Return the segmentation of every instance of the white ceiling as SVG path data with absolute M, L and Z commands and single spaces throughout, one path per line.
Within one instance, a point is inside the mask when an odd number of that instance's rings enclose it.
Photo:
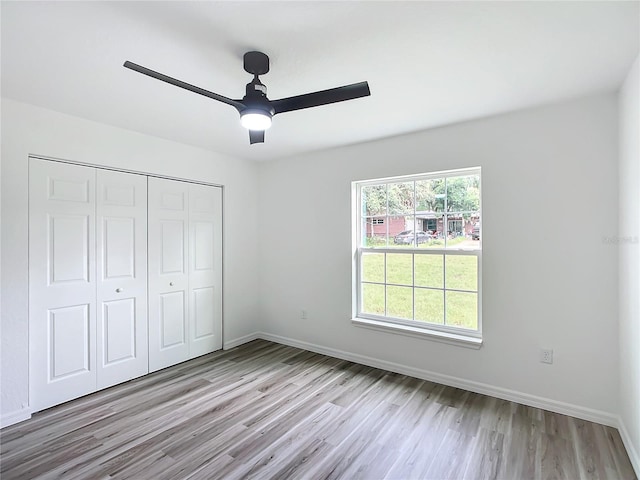
M 9 2 L 2 1 L 2 96 L 50 109 L 243 158 L 263 160 L 391 136 L 554 101 L 618 88 L 639 50 L 639 2 L 357 2 Z M 249 145 L 247 131 L 240 126 L 237 112 L 231 107 L 121 67 L 126 59 L 231 98 L 241 98 L 251 77 L 242 68 L 242 54 L 250 50 L 261 50 L 271 57 L 271 72 L 261 77 L 271 100 L 366 80 L 373 94 L 369 97 L 275 116 L 265 144 Z

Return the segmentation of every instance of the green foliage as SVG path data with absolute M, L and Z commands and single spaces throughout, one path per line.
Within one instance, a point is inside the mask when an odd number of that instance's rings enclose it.
M 445 183 L 445 178 L 441 179 L 427 180 L 416 182 L 416 191 L 417 211 L 444 212 L 445 208 L 445 198 L 446 194 Z
M 479 210 L 479 176 L 469 176 L 467 177 L 455 177 L 447 179 L 447 211 L 452 212 L 468 211 L 475 212 Z
M 408 213 L 413 213 L 414 209 L 414 182 L 406 182 L 402 183 L 387 184 L 387 194 L 389 215 L 394 215 Z
M 386 203 L 386 185 L 374 185 L 372 186 L 364 186 L 362 189 L 362 200 L 363 212 L 365 216 L 381 215 L 385 215 L 387 210 Z
M 479 211 L 480 195 L 479 175 L 443 178 L 437 179 L 366 186 L 362 188 L 363 212 L 364 216 L 412 214 L 415 206 L 415 211 L 442 212 L 459 212 L 463 211 L 474 212 Z

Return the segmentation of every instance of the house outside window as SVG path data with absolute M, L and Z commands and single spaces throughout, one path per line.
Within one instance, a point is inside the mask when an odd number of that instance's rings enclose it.
M 481 181 L 480 168 L 467 169 L 409 176 L 354 182 L 355 224 L 355 277 L 354 322 L 399 329 L 446 338 L 467 339 L 475 344 L 481 337 L 481 236 L 473 236 L 473 227 L 481 223 Z

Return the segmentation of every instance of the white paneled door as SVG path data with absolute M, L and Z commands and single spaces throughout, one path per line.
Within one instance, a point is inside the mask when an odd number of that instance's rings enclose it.
M 105 388 L 148 373 L 147 288 L 147 176 L 97 169 L 97 221 L 96 225 L 97 247 L 97 325 L 98 330 L 97 353 L 97 389 Z
M 218 349 L 222 347 L 221 244 L 222 210 L 221 188 L 156 178 L 149 178 L 149 245 L 149 369 L 154 371 Z
M 188 328 L 188 212 L 189 184 L 171 180 L 155 178 L 149 178 L 148 188 L 149 208 L 148 212 L 149 220 L 149 278 L 149 370 L 154 371 L 189 359 Z
M 95 220 L 95 169 L 91 168 L 32 159 L 30 165 L 29 207 L 30 211 L 29 226 L 30 370 L 31 406 L 35 412 L 96 390 L 96 329 Z
M 189 186 L 189 318 L 190 359 L 222 348 L 222 250 L 221 246 L 222 236 L 222 200 L 221 189 L 204 185 L 193 184 Z

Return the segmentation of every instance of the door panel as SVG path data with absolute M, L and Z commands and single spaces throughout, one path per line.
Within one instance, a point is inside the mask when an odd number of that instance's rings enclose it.
M 194 227 L 194 270 L 208 270 L 210 271 L 214 269 L 214 221 L 209 222 L 195 222 Z
M 81 282 L 85 283 L 89 281 L 89 247 L 88 243 L 90 215 L 76 215 L 50 214 L 48 218 L 48 229 L 47 236 L 49 244 L 49 253 L 48 260 L 50 284 L 62 282 Z
M 165 179 L 149 178 L 148 182 L 149 194 L 149 281 L 149 367 L 151 372 L 187 360 L 189 356 L 189 333 L 187 292 L 189 283 L 187 268 L 188 250 L 189 192 L 187 183 Z
M 126 299 L 103 302 L 103 330 L 102 335 L 104 347 L 103 352 L 104 357 L 102 360 L 104 366 L 108 366 L 114 363 L 134 359 L 136 358 L 136 298 L 130 298 Z
M 173 210 L 178 212 L 182 212 L 186 211 L 186 199 L 189 191 L 185 188 L 181 188 L 178 184 L 182 184 L 184 182 L 177 182 L 170 180 L 155 179 L 160 183 L 164 183 L 164 188 L 172 188 L 172 191 L 166 190 L 159 192 L 159 205 L 162 210 Z
M 185 332 L 186 326 L 186 320 L 184 316 L 185 309 L 184 294 L 181 290 L 180 292 L 165 293 L 160 295 L 160 314 L 161 336 L 161 350 L 184 344 L 186 340 Z
M 171 274 L 181 274 L 185 273 L 185 259 L 186 253 L 184 240 L 187 234 L 185 222 L 181 220 L 160 220 L 161 234 L 159 238 L 161 253 L 161 259 L 160 274 L 164 275 Z
M 90 330 L 89 305 L 85 304 L 49 310 L 49 342 L 48 349 L 50 357 L 49 362 L 51 369 L 49 381 L 59 380 L 71 375 L 82 374 L 90 370 L 90 352 L 91 348 Z
M 61 163 L 29 159 L 29 324 L 30 346 L 30 406 L 35 411 L 96 391 L 96 318 L 95 303 L 96 287 L 95 264 L 95 169 Z
M 147 180 L 146 176 L 97 169 L 97 216 L 98 260 L 97 273 L 98 278 L 97 293 L 98 336 L 97 353 L 98 366 L 97 373 L 97 388 L 105 388 L 148 373 L 147 279 Z
M 197 340 L 215 334 L 214 322 L 211 320 L 215 318 L 216 298 L 215 300 L 216 293 L 214 287 L 207 287 L 193 290 L 194 308 L 193 316 L 195 329 L 193 338 Z
M 135 240 L 136 218 L 102 217 L 103 237 L 103 251 L 104 279 L 112 279 L 135 278 L 135 259 L 136 255 L 135 244 Z
M 222 188 L 191 184 L 189 188 L 189 202 L 190 254 L 189 258 L 190 272 L 189 278 L 190 348 L 190 359 L 222 348 Z
M 47 182 L 48 192 L 47 198 L 51 200 L 93 204 L 94 203 L 93 194 L 93 188 L 94 180 L 80 176 L 72 175 L 66 178 L 67 172 L 62 173 L 62 171 L 56 172 L 50 169 L 50 175 Z M 74 168 L 74 165 L 67 165 L 67 167 Z M 42 162 L 39 159 L 33 161 Z
M 106 206 L 135 206 L 137 202 L 136 187 L 135 185 L 120 185 L 108 183 L 102 184 L 102 196 L 101 203 Z M 117 176 L 120 172 L 115 172 Z

